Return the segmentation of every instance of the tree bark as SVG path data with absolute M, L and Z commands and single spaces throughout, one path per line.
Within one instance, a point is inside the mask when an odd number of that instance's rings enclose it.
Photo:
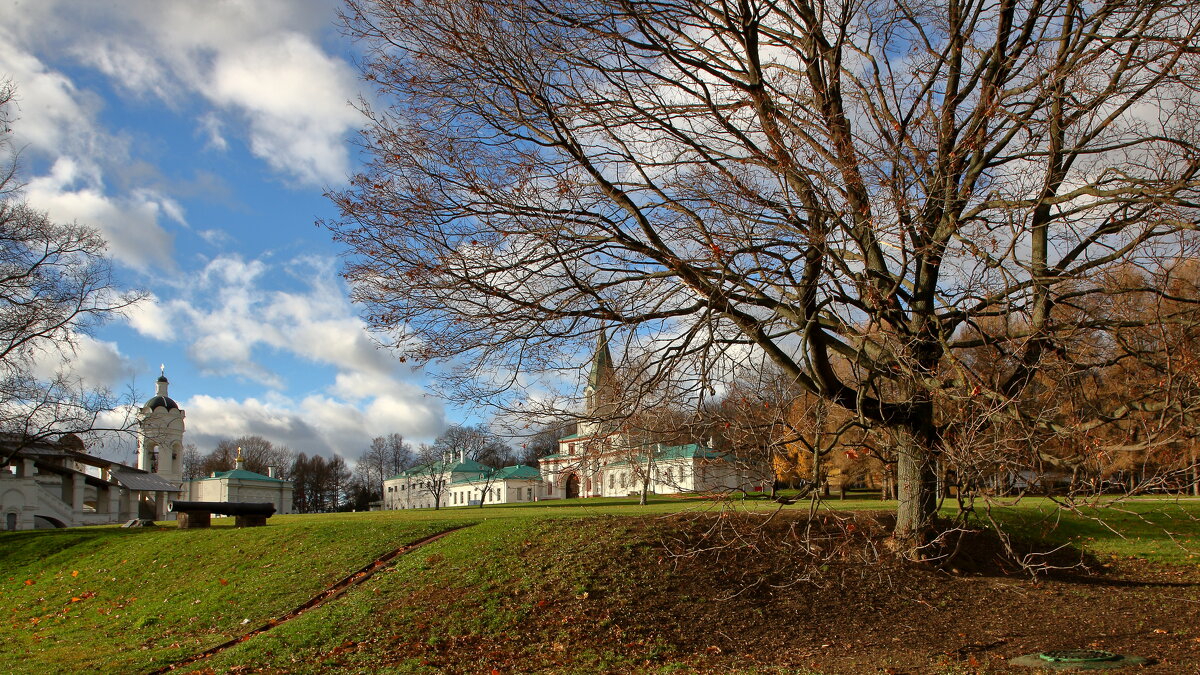
M 937 490 L 936 459 L 931 444 L 922 442 L 916 433 L 905 431 L 898 433 L 899 442 L 897 449 L 897 519 L 894 536 L 898 549 L 909 554 L 919 555 L 919 549 L 928 542 L 937 508 Z

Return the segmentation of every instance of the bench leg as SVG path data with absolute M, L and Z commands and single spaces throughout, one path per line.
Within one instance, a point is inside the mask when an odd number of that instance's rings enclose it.
M 211 523 L 211 514 L 206 511 L 183 511 L 176 514 L 176 518 L 179 530 L 180 529 L 209 528 Z

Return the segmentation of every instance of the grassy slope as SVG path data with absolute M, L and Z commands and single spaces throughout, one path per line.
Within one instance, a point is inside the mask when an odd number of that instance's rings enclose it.
M 0 535 L 0 617 L 9 624 L 0 645 L 0 661 L 16 672 L 145 671 L 219 643 L 292 608 L 380 554 L 431 533 L 465 523 L 474 525 L 403 558 L 347 595 L 196 666 L 221 671 L 240 664 L 298 672 L 328 669 L 368 672 L 439 672 L 451 652 L 459 665 L 469 655 L 482 673 L 523 664 L 563 672 L 645 669 L 651 671 L 687 670 L 687 655 L 646 631 L 628 635 L 622 625 L 591 616 L 592 635 L 579 635 L 577 618 L 597 610 L 597 593 L 607 594 L 605 608 L 635 601 L 640 588 L 653 584 L 686 595 L 687 588 L 673 588 L 669 566 L 650 579 L 628 575 L 628 562 L 654 555 L 655 527 L 607 515 L 656 515 L 709 506 L 663 498 L 645 507 L 593 499 L 574 509 L 560 504 L 533 507 L 275 517 L 268 528 L 178 531 L 170 527 L 147 531 L 99 528 Z M 1128 538 L 1120 539 L 1093 522 L 1049 517 L 1046 503 L 1028 502 L 1001 512 L 1011 527 L 1039 533 L 1057 520 L 1056 539 L 1080 541 L 1098 554 L 1143 557 L 1194 564 L 1200 544 L 1200 502 L 1132 505 L 1116 519 Z M 879 501 L 833 502 L 833 507 L 880 508 Z M 1164 523 L 1191 551 L 1179 550 L 1159 526 Z M 747 508 L 772 508 L 764 502 L 747 502 Z
M 0 647 L 0 661 L 14 672 L 52 673 L 144 671 L 219 643 L 292 608 L 380 554 L 444 527 L 431 521 L 402 522 L 330 517 L 275 517 L 268 528 L 233 529 L 226 520 L 209 530 L 91 528 L 6 534 L 0 537 L 0 569 L 4 569 L 0 594 L 0 616 L 7 625 Z

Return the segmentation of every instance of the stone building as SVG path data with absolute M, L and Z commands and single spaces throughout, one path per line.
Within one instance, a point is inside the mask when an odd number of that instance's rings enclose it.
M 88 454 L 79 438 L 66 434 L 55 441 L 0 437 L 0 456 L 9 456 L 8 464 L 0 467 L 0 527 L 7 530 L 43 529 L 120 523 L 137 518 L 158 518 L 168 499 L 179 493 L 179 487 L 154 474 Z
M 182 482 L 183 435 L 185 430 L 185 413 L 168 394 L 169 381 L 165 376 L 165 367 L 156 382 L 156 393 L 138 410 L 138 433 L 137 466 L 141 470 L 158 475 L 164 479 L 177 485 Z
M 617 409 L 619 397 L 612 358 L 606 336 L 601 334 L 589 368 L 583 419 L 578 424 L 578 433 L 559 440 L 559 451 L 538 461 L 544 485 L 543 499 L 587 497 L 621 497 L 640 494 L 643 489 L 658 494 L 700 493 L 758 489 L 769 480 L 769 469 L 750 471 L 734 462 L 731 457 L 704 444 L 668 445 L 646 442 L 615 430 L 610 421 Z
M 495 469 L 465 458 L 461 453 L 457 458 L 449 456 L 414 467 L 384 481 L 383 509 L 388 510 L 458 506 L 476 506 L 480 504 L 504 504 L 536 501 L 542 494 L 542 481 L 537 469 L 522 464 Z
M 286 514 L 293 513 L 293 498 L 294 486 L 293 482 L 278 478 L 275 467 L 268 468 L 268 476 L 247 470 L 239 447 L 234 470 L 215 472 L 207 477 L 188 480 L 183 483 L 184 495 L 182 499 L 190 501 L 273 503 L 277 514 Z

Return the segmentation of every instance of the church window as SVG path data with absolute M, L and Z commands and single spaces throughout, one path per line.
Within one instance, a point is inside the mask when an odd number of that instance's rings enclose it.
M 627 477 L 625 473 L 621 473 L 620 478 L 620 487 L 624 490 L 627 486 Z
M 571 442 L 568 446 L 568 454 L 570 455 L 574 455 L 575 453 L 575 444 Z
M 610 490 L 615 489 L 615 474 L 611 473 L 609 475 L 609 488 Z
M 526 497 L 526 501 L 532 501 L 532 488 L 527 488 Z

